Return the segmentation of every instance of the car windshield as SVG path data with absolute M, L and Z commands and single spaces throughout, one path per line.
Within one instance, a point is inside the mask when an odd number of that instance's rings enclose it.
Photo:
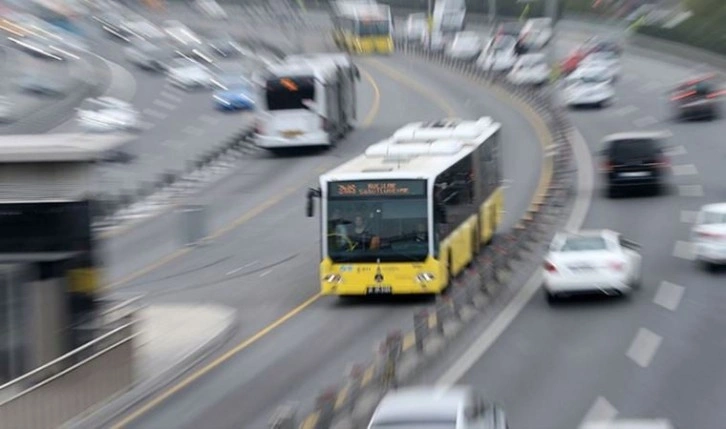
M 571 78 L 572 82 L 569 84 L 594 84 L 607 82 L 609 80 L 605 74 L 605 71 L 602 69 L 590 69 L 586 70 L 582 70 L 582 72 L 578 73 L 575 77 Z
M 373 20 L 371 21 L 363 21 L 359 22 L 358 27 L 358 35 L 363 36 L 375 36 L 390 35 L 390 30 L 389 21 L 385 20 Z
M 525 56 L 521 57 L 520 62 L 520 66 L 528 68 L 534 67 L 545 64 L 544 58 L 541 56 L 538 55 L 534 56 Z
M 595 251 L 602 250 L 607 250 L 607 245 L 604 238 L 597 236 L 573 236 L 566 239 L 559 251 L 562 252 Z
M 371 429 L 456 429 L 456 422 L 442 422 L 436 421 L 432 422 L 417 421 L 413 422 L 391 422 L 375 423 L 371 425 Z
M 614 161 L 617 163 L 630 160 L 635 160 L 652 158 L 656 155 L 657 147 L 657 143 L 651 139 L 624 139 L 611 142 L 610 154 Z
M 726 212 L 708 211 L 703 213 L 701 224 L 726 224 Z

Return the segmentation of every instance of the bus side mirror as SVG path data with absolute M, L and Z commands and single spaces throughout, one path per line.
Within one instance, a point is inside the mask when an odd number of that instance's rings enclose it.
M 307 193 L 306 200 L 306 217 L 314 217 L 314 198 L 320 197 L 321 193 L 319 189 L 309 188 Z

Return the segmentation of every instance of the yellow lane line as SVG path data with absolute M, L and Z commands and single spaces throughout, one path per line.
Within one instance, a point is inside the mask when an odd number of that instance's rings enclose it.
M 212 370 L 261 339 L 315 302 L 322 296 L 317 293 L 292 310 L 216 359 L 156 396 L 112 426 L 112 429 L 118 429 L 123 428 L 189 385 Z M 372 124 L 376 117 L 380 108 L 380 91 L 376 82 L 370 74 L 362 70 L 362 74 L 371 85 L 374 92 L 374 97 L 371 108 L 366 117 L 361 127 L 366 128 Z M 281 197 L 271 199 L 249 212 L 241 216 L 230 224 L 219 231 L 228 231 L 258 215 L 273 205 L 270 201 L 279 201 Z M 185 248 L 182 252 L 177 252 L 153 264 L 139 273 L 124 280 L 128 281 L 155 269 L 190 251 Z M 225 232 L 217 231 L 211 236 L 217 236 Z
M 318 412 L 314 412 L 308 416 L 300 426 L 300 429 L 315 429 L 315 425 L 316 426 L 319 419 L 319 414 Z
M 442 108 L 443 111 L 450 117 L 455 117 L 459 116 L 456 111 L 444 98 L 398 71 L 384 64 L 378 60 L 369 58 L 364 61 L 393 80 L 423 95 L 433 101 Z
M 321 294 L 316 294 L 274 322 L 252 336 L 245 340 L 210 363 L 171 387 L 142 406 L 112 426 L 112 429 L 120 429 L 132 422 L 170 397 L 240 352 L 261 339 L 312 304 L 320 298 Z
M 334 409 L 336 410 L 343 406 L 344 405 L 349 392 L 349 385 L 345 385 L 338 394 L 336 398 L 336 401 L 334 405 Z

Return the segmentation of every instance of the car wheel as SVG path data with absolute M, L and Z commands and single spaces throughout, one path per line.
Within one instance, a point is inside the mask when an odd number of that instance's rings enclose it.
M 713 273 L 713 272 L 717 271 L 718 267 L 717 264 L 714 263 L 709 261 L 703 261 L 702 263 L 706 271 Z
M 608 186 L 606 193 L 608 198 L 616 198 L 621 195 L 620 194 L 619 190 L 616 187 L 612 186 Z
M 632 289 L 637 290 L 641 288 L 642 284 L 642 272 L 639 268 L 639 271 L 637 275 L 637 277 L 632 280 L 630 285 Z

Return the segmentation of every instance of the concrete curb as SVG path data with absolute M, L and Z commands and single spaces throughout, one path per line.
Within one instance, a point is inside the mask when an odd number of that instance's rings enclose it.
M 220 332 L 203 343 L 193 351 L 182 357 L 175 363 L 169 365 L 168 369 L 154 377 L 139 382 L 117 396 L 105 402 L 98 407 L 64 425 L 62 429 L 93 429 L 101 427 L 108 427 L 123 414 L 162 391 L 169 386 L 202 361 L 218 350 L 234 336 L 239 328 L 239 319 L 237 311 L 231 311 L 230 321 Z
M 534 270 L 546 243 L 560 225 L 563 214 L 570 207 L 573 166 L 570 142 L 570 126 L 563 111 L 555 102 L 550 90 L 524 87 L 512 85 L 480 70 L 474 64 L 452 60 L 441 55 L 399 44 L 397 49 L 407 55 L 456 71 L 473 81 L 489 88 L 498 96 L 514 98 L 514 103 L 530 117 L 539 134 L 546 133 L 544 153 L 545 163 L 542 185 L 535 193 L 533 202 L 525 215 L 511 232 L 496 237 L 490 245 L 480 251 L 468 272 L 455 280 L 448 294 L 438 297 L 435 306 L 418 310 L 413 314 L 413 330 L 407 333 L 392 331 L 380 344 L 379 350 L 368 365 L 356 363 L 350 365 L 343 381 L 322 391 L 316 398 L 314 409 L 301 421 L 296 421 L 289 405 L 279 411 L 270 423 L 271 428 L 337 429 L 365 427 L 377 403 L 386 392 L 413 381 L 438 358 L 444 349 L 477 321 L 489 314 L 497 301 L 510 297 L 526 283 L 529 276 L 521 276 Z

